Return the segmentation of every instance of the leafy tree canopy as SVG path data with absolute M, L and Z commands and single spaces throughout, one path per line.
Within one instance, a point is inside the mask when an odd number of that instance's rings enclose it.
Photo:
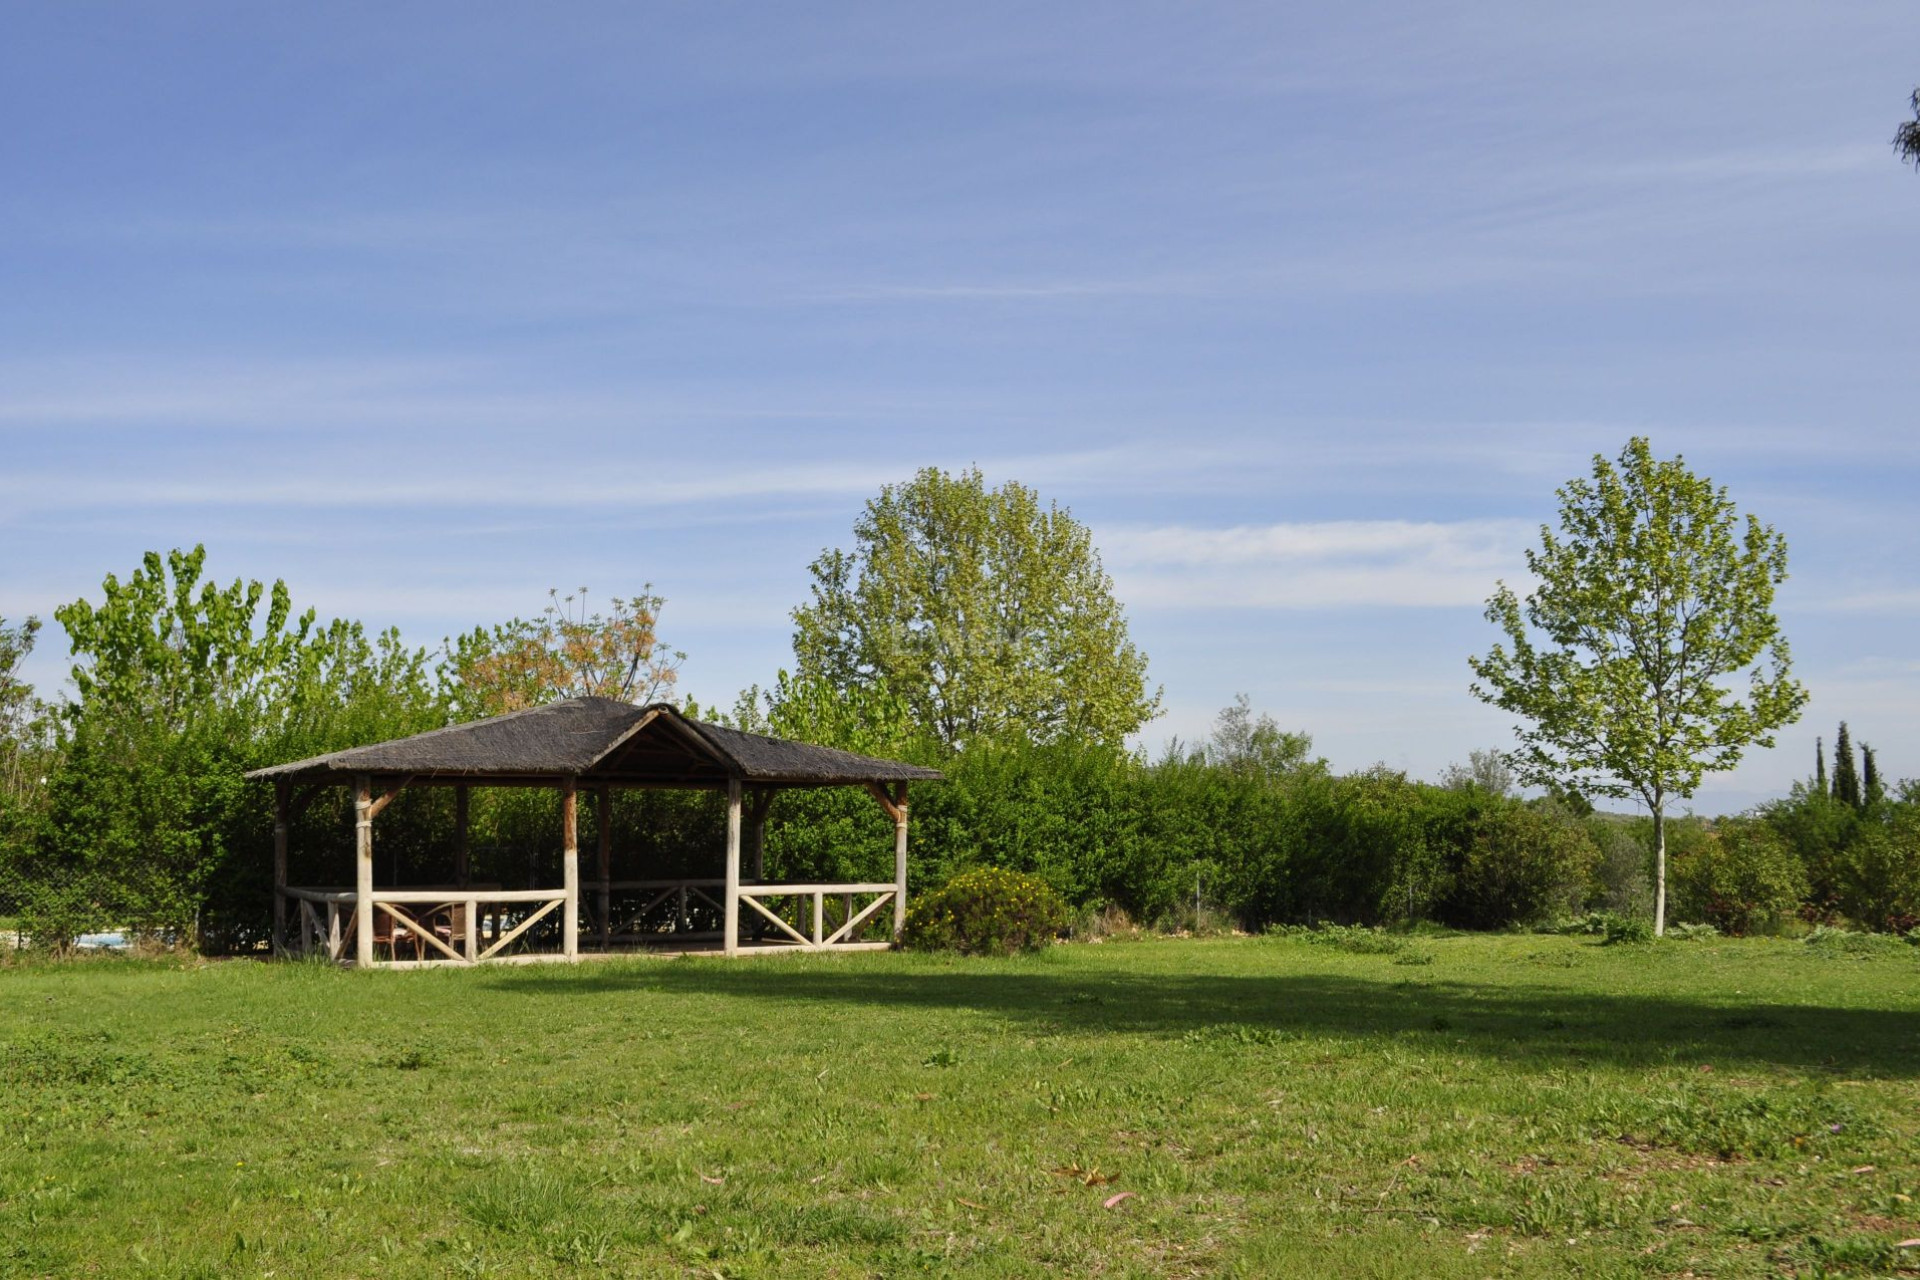
M 1159 712 L 1160 694 L 1146 690 L 1146 657 L 1129 641 L 1125 617 L 1087 529 L 1067 512 L 1014 481 L 989 490 L 977 468 L 955 476 L 927 467 L 905 484 L 885 486 L 856 521 L 854 550 L 828 550 L 812 564 L 812 602 L 794 610 L 797 680 L 843 690 L 886 688 L 910 706 L 915 722 L 950 746 L 1009 732 L 1041 742 L 1068 736 L 1118 744 Z
M 1513 772 L 1504 752 L 1492 749 L 1482 750 L 1470 750 L 1468 763 L 1450 763 L 1442 773 L 1441 785 L 1453 790 L 1467 790 L 1477 788 L 1496 796 L 1508 796 L 1513 788 Z
M 1308 766 L 1312 745 L 1311 734 L 1283 730 L 1270 714 L 1253 714 L 1249 696 L 1242 693 L 1216 717 L 1215 728 L 1204 749 L 1206 762 L 1246 776 L 1263 777 L 1281 776 Z
M 516 619 L 489 629 L 480 628 L 446 643 L 446 671 L 458 719 L 470 719 L 518 710 L 569 697 L 598 696 L 646 704 L 670 695 L 685 655 L 659 641 L 657 622 L 665 601 L 647 584 L 632 598 L 611 597 L 608 613 L 589 612 L 586 586 L 565 597 L 550 589 L 548 605 L 536 620 Z

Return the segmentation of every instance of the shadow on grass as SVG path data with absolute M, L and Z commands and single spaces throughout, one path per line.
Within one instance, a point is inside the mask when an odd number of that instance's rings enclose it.
M 1719 1003 L 1687 998 L 1438 980 L 1410 981 L 1389 967 L 1376 979 L 1343 975 L 1119 974 L 961 962 L 950 968 L 905 971 L 706 961 L 589 968 L 491 978 L 498 989 L 550 997 L 631 992 L 930 1011 L 968 1009 L 1003 1017 L 1028 1034 L 1125 1033 L 1176 1037 L 1217 1027 L 1305 1037 L 1429 1037 L 1435 1049 L 1540 1066 L 1710 1064 L 1727 1070 L 1746 1065 L 1904 1078 L 1920 1076 L 1920 1013 L 1893 1008 L 1842 1008 L 1777 1000 Z

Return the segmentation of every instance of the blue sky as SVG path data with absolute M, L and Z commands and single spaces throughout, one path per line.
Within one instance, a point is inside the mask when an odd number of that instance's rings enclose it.
M 1422 776 L 1508 737 L 1507 718 L 1470 700 L 1465 658 L 1493 640 L 1479 604 L 1552 511 L 1555 486 L 1642 432 L 1788 534 L 1794 569 L 1779 606 L 1813 702 L 1805 722 L 1700 795 L 1702 810 L 1738 809 L 1810 771 L 1813 737 L 1845 717 L 1895 774 L 1920 774 L 1920 545 L 1910 507 L 1920 473 L 1912 349 L 1920 180 L 1888 146 L 1920 71 L 1920 17 L 1909 3 L 1336 5 L 333 5 L 46 5 L 8 2 L 0 56 L 0 615 L 46 614 L 154 549 L 205 541 L 217 576 L 285 577 L 300 601 L 432 644 L 451 631 L 539 609 L 548 586 L 665 593 L 665 634 L 688 653 L 684 691 L 718 702 L 781 666 L 811 557 L 844 542 L 864 498 L 929 463 L 1030 483 L 1092 525 L 1168 707 L 1147 738 L 1195 734 L 1240 690 L 1345 768 L 1382 760 Z M 31 674 L 57 687 L 66 645 L 51 632 Z

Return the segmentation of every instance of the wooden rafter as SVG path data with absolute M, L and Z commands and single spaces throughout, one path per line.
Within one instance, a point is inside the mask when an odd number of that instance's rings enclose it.
M 387 792 L 372 802 L 368 812 L 369 819 L 376 818 L 414 779 L 414 775 L 406 775 L 393 782 Z
M 896 823 L 904 821 L 906 816 L 904 785 L 896 787 L 896 794 L 890 795 L 885 786 L 877 782 L 869 782 L 864 785 L 868 791 Z

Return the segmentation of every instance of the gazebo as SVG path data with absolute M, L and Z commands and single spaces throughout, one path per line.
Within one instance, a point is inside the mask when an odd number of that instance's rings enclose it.
M 642 944 L 686 951 L 849 950 L 891 946 L 862 938 L 889 904 L 895 938 L 906 920 L 907 784 L 942 777 L 932 769 L 732 729 L 694 719 L 663 703 L 641 706 L 599 697 L 582 697 L 248 773 L 274 786 L 274 945 L 277 953 L 319 954 L 360 967 L 468 965 L 489 961 L 574 961 L 583 955 L 577 800 L 582 788 L 594 794 L 600 807 L 588 951 L 604 954 Z M 894 877 L 890 883 L 766 883 L 762 877 L 764 828 L 771 800 L 782 789 L 857 786 L 869 792 L 894 823 Z M 614 879 L 608 805 L 613 790 L 694 789 L 726 792 L 723 875 L 707 877 Z M 561 808 L 561 886 L 521 889 L 472 885 L 469 878 L 468 795 L 475 786 L 556 788 Z M 455 789 L 454 885 L 422 887 L 375 886 L 373 823 L 402 790 L 447 786 Z M 348 785 L 353 795 L 355 885 L 351 888 L 288 885 L 288 851 L 291 820 L 322 788 Z M 692 929 L 689 908 L 698 904 L 719 914 L 720 929 Z M 525 949 L 553 928 L 540 922 L 559 912 L 558 949 Z M 621 920 L 616 897 L 630 904 Z M 400 958 L 403 941 L 416 958 Z M 751 929 L 742 938 L 743 910 Z

